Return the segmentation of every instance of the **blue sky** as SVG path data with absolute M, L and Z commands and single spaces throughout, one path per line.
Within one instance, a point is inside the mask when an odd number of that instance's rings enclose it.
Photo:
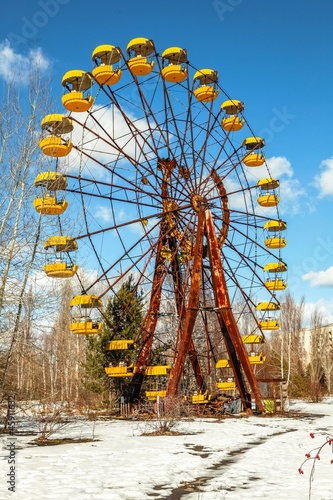
M 91 69 L 91 51 L 98 45 L 108 43 L 120 46 L 125 51 L 128 41 L 136 37 L 152 38 L 159 52 L 172 45 L 187 48 L 189 61 L 195 66 L 213 68 L 218 71 L 220 84 L 234 97 L 245 102 L 247 118 L 257 135 L 266 138 L 265 156 L 283 159 L 286 172 L 288 192 L 281 189 L 281 217 L 288 222 L 288 244 L 282 255 L 289 267 L 289 290 L 297 301 L 305 295 L 307 317 L 316 304 L 321 309 L 326 322 L 333 322 L 333 234 L 331 222 L 333 194 L 333 109 L 332 90 L 333 68 L 333 45 L 331 33 L 333 17 L 333 3 L 329 0 L 279 0 L 227 0 L 203 2 L 198 0 L 138 1 L 85 3 L 74 0 L 19 1 L 8 5 L 0 26 L 0 77 L 5 80 L 12 60 L 19 62 L 21 68 L 31 60 L 31 50 L 38 50 L 44 57 L 52 78 L 52 93 L 57 101 L 62 95 L 61 78 L 66 71 L 73 69 Z

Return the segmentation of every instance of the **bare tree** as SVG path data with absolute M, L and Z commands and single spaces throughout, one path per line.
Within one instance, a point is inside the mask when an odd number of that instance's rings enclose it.
M 12 81 L 6 85 L 0 112 L 0 164 L 2 175 L 2 195 L 0 203 L 0 329 L 2 338 L 0 364 L 0 387 L 3 392 L 7 386 L 7 376 L 20 335 L 24 310 L 29 300 L 29 279 L 38 255 L 38 244 L 41 237 L 42 228 L 40 216 L 33 210 L 32 201 L 34 196 L 33 181 L 37 172 L 41 171 L 41 166 L 46 161 L 40 153 L 39 146 L 40 122 L 49 106 L 48 82 L 42 76 L 38 66 L 32 68 L 28 85 L 20 85 L 19 81 Z
M 296 304 L 289 291 L 286 295 L 284 300 L 281 305 L 281 317 L 282 321 L 281 336 L 281 376 L 286 379 L 288 390 L 291 380 L 292 374 L 302 368 L 302 349 L 300 341 L 300 334 L 302 326 L 304 303 L 304 298 L 303 296 L 299 304 Z M 286 372 L 285 371 L 285 360 L 287 365 Z
M 311 330 L 310 353 L 310 360 L 309 367 L 311 387 L 311 397 L 314 402 L 319 402 L 322 390 L 322 386 L 324 375 L 323 358 L 323 354 L 325 351 L 325 334 L 322 323 L 322 317 L 319 311 L 315 309 L 311 316 Z
M 328 393 L 331 394 L 332 389 L 333 367 L 333 326 L 331 323 L 330 325 L 326 325 L 323 329 L 324 343 L 324 347 L 322 359 L 323 367 L 327 389 Z

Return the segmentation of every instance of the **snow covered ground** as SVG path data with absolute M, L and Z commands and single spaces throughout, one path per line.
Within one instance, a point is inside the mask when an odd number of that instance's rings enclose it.
M 219 500 L 260 499 L 264 498 L 298 500 L 309 498 L 309 478 L 313 461 L 304 464 L 304 474 L 299 474 L 298 469 L 307 452 L 326 441 L 324 435 L 316 434 L 312 440 L 309 433 L 333 433 L 333 399 L 327 399 L 318 405 L 301 402 L 294 403 L 290 408 L 305 414 L 299 418 L 277 417 L 271 416 L 236 417 L 219 420 L 211 418 L 180 421 L 175 430 L 184 434 L 175 436 L 143 436 L 144 432 L 151 430 L 150 423 L 134 420 L 90 421 L 80 422 L 65 429 L 65 436 L 95 438 L 94 442 L 38 447 L 28 444 L 32 437 L 16 436 L 15 492 L 8 490 L 10 440 L 9 436 L 1 436 L 0 485 L 0 499 L 85 500 L 147 500 L 154 499 Z M 311 496 L 312 500 L 333 500 L 333 481 L 332 446 L 327 445 L 322 450 L 321 459 L 317 460 Z

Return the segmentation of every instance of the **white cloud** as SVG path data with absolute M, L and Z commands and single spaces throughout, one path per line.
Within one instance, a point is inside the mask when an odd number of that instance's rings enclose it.
M 0 77 L 7 82 L 15 81 L 20 83 L 23 85 L 28 84 L 29 80 L 29 75 L 32 69 L 38 69 L 45 72 L 50 66 L 50 62 L 43 53 L 41 48 L 32 49 L 25 55 L 17 53 L 10 45 L 10 43 L 6 40 L 0 44 Z
M 109 208 L 101 206 L 97 206 L 96 209 L 95 214 L 94 214 L 97 219 L 107 222 L 110 222 L 112 219 L 112 210 Z
M 293 178 L 293 170 L 289 161 L 284 157 L 272 157 L 267 159 L 267 161 L 268 167 L 271 173 L 274 178 L 280 179 L 281 176 L 285 175 L 289 178 Z
M 315 177 L 314 182 L 315 185 L 319 191 L 319 198 L 322 198 L 326 196 L 333 196 L 333 158 L 328 158 L 330 159 L 323 160 L 320 165 L 321 173 Z
M 322 324 L 325 325 L 333 323 L 333 297 L 329 300 L 325 299 L 321 299 L 316 302 L 310 303 L 306 302 L 304 309 L 303 320 L 303 325 L 307 327 L 311 327 L 311 317 L 315 311 L 319 314 L 322 319 Z
M 268 167 L 272 177 L 278 179 L 280 182 L 280 197 L 279 210 L 281 214 L 286 213 L 296 214 L 300 212 L 302 199 L 306 196 L 306 191 L 301 185 L 298 179 L 294 178 L 294 173 L 290 163 L 285 157 L 272 157 L 267 160 Z
M 314 272 L 312 271 L 303 275 L 302 278 L 304 280 L 309 281 L 311 286 L 316 287 L 322 287 L 333 286 L 333 266 L 332 266 L 327 269 L 323 271 Z
M 134 163 L 141 162 L 153 155 L 153 146 L 150 129 L 145 120 L 136 118 L 132 113 L 127 113 L 128 120 L 136 125 L 135 127 L 128 124 L 119 110 L 108 107 L 92 106 L 91 115 L 87 113 L 70 113 L 73 120 L 74 129 L 71 135 L 71 140 L 78 149 L 84 151 L 88 156 L 82 155 L 78 150 L 73 149 L 70 154 L 62 163 L 68 171 L 75 170 L 80 165 L 82 174 L 102 180 L 106 176 L 106 172 L 102 165 L 110 165 L 111 169 L 116 168 L 128 177 L 131 171 L 133 176 L 135 171 L 126 157 L 130 157 Z M 96 159 L 96 163 L 92 162 L 92 158 Z

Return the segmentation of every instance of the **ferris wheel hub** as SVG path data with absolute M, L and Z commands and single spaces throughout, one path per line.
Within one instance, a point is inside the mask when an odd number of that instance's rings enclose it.
M 196 212 L 199 212 L 200 208 L 204 205 L 206 206 L 207 201 L 206 198 L 199 194 L 194 194 L 193 196 L 192 194 L 191 200 L 192 206 Z

